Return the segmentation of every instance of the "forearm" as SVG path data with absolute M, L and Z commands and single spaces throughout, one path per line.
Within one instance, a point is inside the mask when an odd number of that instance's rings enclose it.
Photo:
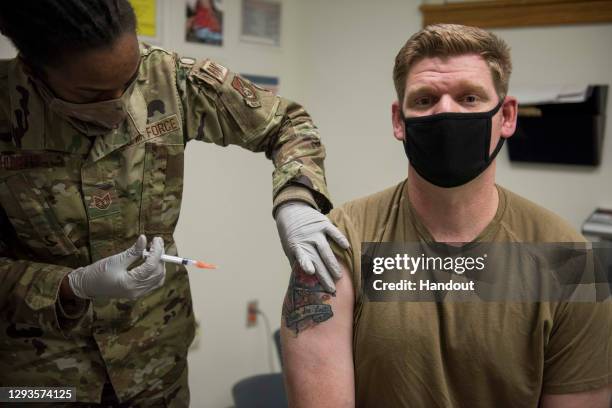
M 282 99 L 279 108 L 283 115 L 282 121 L 276 137 L 271 138 L 266 150 L 266 155 L 273 160 L 275 167 L 273 175 L 273 194 L 275 198 L 288 185 L 299 186 L 309 191 L 319 209 L 325 214 L 330 211 L 332 207 L 325 177 L 324 161 L 326 156 L 325 148 L 321 141 L 318 130 L 306 110 L 299 104 Z
M 65 301 L 72 301 L 76 299 L 77 298 L 70 286 L 68 276 L 66 275 L 62 281 L 60 285 L 60 289 L 59 293 L 60 297 L 60 300 Z
M 283 359 L 285 363 L 283 370 L 289 406 L 295 408 L 339 408 L 355 406 L 354 374 L 352 358 L 352 353 L 349 348 L 338 349 L 329 344 L 324 337 L 317 335 L 308 336 L 308 332 L 300 334 L 297 338 L 294 332 L 282 327 L 281 332 L 283 344 Z
M 84 314 L 88 301 L 76 296 L 70 285 L 68 275 L 66 275 L 60 284 L 59 295 L 56 304 L 59 316 L 60 325 L 63 328 L 68 328 L 68 326 Z

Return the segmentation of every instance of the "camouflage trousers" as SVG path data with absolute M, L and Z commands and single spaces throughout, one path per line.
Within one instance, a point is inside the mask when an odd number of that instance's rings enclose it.
M 102 392 L 102 399 L 101 403 L 82 403 L 78 402 L 66 403 L 20 403 L 1 405 L 7 407 L 32 408 L 36 407 L 55 408 L 188 408 L 190 399 L 188 384 L 188 370 L 186 366 L 176 382 L 166 389 L 156 395 L 151 395 L 145 391 L 141 394 L 148 394 L 144 397 L 138 395 L 127 401 L 119 402 L 111 384 L 106 384 Z

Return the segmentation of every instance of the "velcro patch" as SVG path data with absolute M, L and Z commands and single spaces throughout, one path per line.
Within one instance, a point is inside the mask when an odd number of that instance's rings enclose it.
M 256 92 L 253 86 L 249 83 L 242 79 L 240 76 L 236 75 L 232 81 L 232 87 L 238 91 L 243 97 L 247 105 L 254 108 L 256 107 L 260 107 L 261 105 Z
M 227 76 L 229 70 L 223 66 L 211 60 L 207 60 L 200 69 L 201 71 L 205 72 L 212 77 L 222 84 Z
M 92 198 L 90 202 L 90 208 L 96 208 L 100 210 L 105 210 L 109 208 L 112 202 L 112 198 L 110 192 L 106 192 L 106 193 L 98 195 L 92 195 Z
M 38 154 L 27 154 L 13 155 L 3 152 L 0 158 L 0 168 L 6 170 L 19 170 L 37 168 L 48 168 L 62 166 L 64 165 L 64 159 L 61 155 L 52 153 Z
M 102 217 L 108 216 L 119 212 L 120 210 L 117 197 L 117 192 L 112 183 L 105 184 L 100 184 L 90 189 L 86 189 L 85 194 L 85 199 L 89 201 L 87 208 L 88 214 L 88 218 L 92 220 Z
M 145 131 L 147 138 L 151 138 L 164 135 L 165 134 L 179 130 L 179 123 L 177 115 L 175 114 L 170 116 L 148 125 L 147 124 Z
M 169 116 L 150 124 L 146 126 L 144 134 L 140 134 L 130 141 L 129 145 L 135 145 L 147 140 L 161 136 L 176 131 L 180 129 L 179 121 L 177 116 L 178 115 L 174 114 Z

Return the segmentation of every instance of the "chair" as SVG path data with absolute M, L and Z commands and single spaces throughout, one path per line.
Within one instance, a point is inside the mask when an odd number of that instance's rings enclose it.
M 248 377 L 235 384 L 232 388 L 232 395 L 234 400 L 235 408 L 284 408 L 288 407 L 287 397 L 285 392 L 282 373 L 272 373 L 270 374 L 262 374 Z M 280 330 L 276 330 L 273 336 L 282 369 L 282 360 L 280 338 Z
M 284 388 L 283 379 L 282 374 L 276 373 L 266 374 L 257 375 L 241 380 L 233 386 L 232 392 L 235 408 L 287 408 L 288 404 Z

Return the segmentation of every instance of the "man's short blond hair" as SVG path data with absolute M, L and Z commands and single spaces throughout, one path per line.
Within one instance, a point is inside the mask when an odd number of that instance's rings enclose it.
M 413 65 L 425 58 L 432 57 L 448 57 L 469 54 L 477 54 L 483 57 L 490 68 L 494 85 L 500 98 L 507 96 L 509 81 L 512 68 L 509 46 L 500 38 L 493 34 L 480 28 L 453 24 L 434 24 L 426 27 L 413 35 L 400 50 L 396 57 L 393 72 L 394 83 L 399 102 L 403 103 L 404 93 L 408 74 Z

